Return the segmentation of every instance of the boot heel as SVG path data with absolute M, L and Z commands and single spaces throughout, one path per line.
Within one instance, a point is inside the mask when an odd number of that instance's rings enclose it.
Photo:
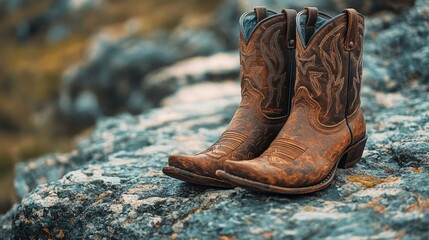
M 356 164 L 361 160 L 365 146 L 367 140 L 367 136 L 364 137 L 364 138 L 352 146 L 348 148 L 342 157 L 339 163 L 338 167 L 341 168 L 349 168 L 355 165 Z

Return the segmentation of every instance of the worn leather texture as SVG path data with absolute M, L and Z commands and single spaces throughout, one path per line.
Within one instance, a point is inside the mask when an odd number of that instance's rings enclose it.
M 270 16 L 261 7 L 256 9 L 259 22 L 247 40 L 243 35 L 243 27 L 240 32 L 240 52 L 242 100 L 226 131 L 222 134 L 219 140 L 206 150 L 196 155 L 189 156 L 171 155 L 169 159 L 169 165 L 178 168 L 200 175 L 217 178 L 215 171 L 223 168 L 223 161 L 228 160 L 236 161 L 256 158 L 265 151 L 280 131 L 289 116 L 289 112 L 295 78 L 295 48 L 286 48 L 287 16 L 283 13 Z M 240 19 L 246 19 L 245 15 Z M 241 24 L 246 25 L 246 21 Z
M 333 170 L 349 147 L 361 140 L 365 137 L 366 128 L 362 112 L 360 108 L 360 91 L 362 76 L 362 58 L 364 35 L 364 18 L 354 10 L 348 10 L 323 24 L 320 28 L 297 28 L 297 41 L 296 64 L 297 74 L 295 88 L 295 95 L 292 101 L 292 108 L 289 119 L 269 148 L 259 157 L 252 160 L 236 162 L 226 161 L 224 165 L 224 171 L 229 174 L 253 181 L 288 188 L 296 188 L 313 186 L 324 181 Z M 306 18 L 309 10 L 312 21 L 305 21 L 314 25 L 316 16 L 314 9 L 306 9 L 298 14 L 296 22 L 304 22 L 299 18 Z M 319 17 L 328 18 L 326 14 L 319 14 Z M 312 31 L 314 35 L 308 36 Z M 306 42 L 305 37 L 310 37 Z

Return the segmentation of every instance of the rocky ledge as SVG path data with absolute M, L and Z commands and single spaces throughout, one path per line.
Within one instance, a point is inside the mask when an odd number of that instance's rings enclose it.
M 239 84 L 235 81 L 208 82 L 196 81 L 193 85 L 184 87 L 163 101 L 163 107 L 138 116 L 124 115 L 99 121 L 91 136 L 80 140 L 75 151 L 65 154 L 54 154 L 19 165 L 16 171 L 15 187 L 22 201 L 6 214 L 0 217 L 0 238 L 33 239 L 157 239 L 304 239 L 317 238 L 390 239 L 394 238 L 415 239 L 429 239 L 429 97 L 427 85 L 427 52 L 429 10 L 427 1 L 417 1 L 415 8 L 402 16 L 381 17 L 367 21 L 368 32 L 364 86 L 362 90 L 362 105 L 367 121 L 369 138 L 363 158 L 355 167 L 338 171 L 335 182 L 326 190 L 302 196 L 285 196 L 261 194 L 240 189 L 223 190 L 190 185 L 165 176 L 161 171 L 170 153 L 192 153 L 203 150 L 216 140 L 225 128 L 239 102 Z M 419 37 L 412 41 L 409 52 L 397 47 L 398 43 L 390 36 L 398 36 L 398 28 Z M 393 54 L 375 47 L 396 49 Z M 202 93 L 196 98 L 188 93 Z M 165 82 L 176 81 L 168 77 Z M 196 76 L 205 76 L 200 73 L 192 73 Z M 173 71 L 163 71 L 167 75 Z
M 161 168 L 166 165 L 168 153 L 193 153 L 208 147 L 221 134 L 239 101 L 239 96 L 225 96 L 220 99 L 180 104 L 162 108 L 141 116 L 126 115 L 101 121 L 90 138 L 81 141 L 76 151 L 69 154 L 52 155 L 18 167 L 17 188 L 31 187 L 23 179 L 37 176 L 36 181 L 45 181 L 48 174 L 56 176 L 66 172 L 59 180 L 40 185 L 24 197 L 22 201 L 10 215 L 13 225 L 12 232 L 16 238 L 110 239 L 119 236 L 132 239 L 169 238 L 187 239 L 191 238 L 211 239 L 223 236 L 230 239 L 271 239 L 323 237 L 421 238 L 429 238 L 429 177 L 429 155 L 429 98 L 427 93 L 417 90 L 404 93 L 378 93 L 366 87 L 363 101 L 379 107 L 376 113 L 365 107 L 370 137 L 363 160 L 353 168 L 339 171 L 335 183 L 325 191 L 303 196 L 283 196 L 260 194 L 240 189 L 224 190 L 201 187 L 184 183 L 162 175 Z M 196 91 L 216 92 L 226 82 L 211 85 L 204 84 L 192 87 Z

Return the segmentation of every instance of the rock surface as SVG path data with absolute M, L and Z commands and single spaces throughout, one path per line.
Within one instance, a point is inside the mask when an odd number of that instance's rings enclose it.
M 0 215 L 0 239 L 11 239 L 13 235 L 12 234 L 12 220 L 16 210 L 16 205 L 15 205 L 6 213 L 2 215 Z
M 184 59 L 197 56 L 208 56 L 225 51 L 236 50 L 238 43 L 237 39 L 238 33 L 237 23 L 239 16 L 238 4 L 234 2 L 227 2 L 214 14 L 213 21 L 209 21 L 204 28 L 191 26 L 185 22 L 180 24 L 169 33 L 161 30 L 143 37 L 138 34 L 140 24 L 132 19 L 124 23 L 120 32 L 116 29 L 103 29 L 92 38 L 90 46 L 86 49 L 86 58 L 80 63 L 67 69 L 61 80 L 60 96 L 57 104 L 59 115 L 70 124 L 86 125 L 101 117 L 114 115 L 123 112 L 129 112 L 136 114 L 147 111 L 153 107 L 159 105 L 159 101 L 166 96 L 165 91 L 161 91 L 155 95 L 153 91 L 145 92 L 146 88 L 140 89 L 140 85 L 145 85 L 148 78 L 171 64 Z
M 143 239 L 158 238 L 187 239 L 191 238 L 206 239 L 307 239 L 311 238 L 364 239 L 429 239 L 429 99 L 425 61 L 429 58 L 424 43 L 429 41 L 426 25 L 428 1 L 419 0 L 413 10 L 398 16 L 380 17 L 368 19 L 362 104 L 367 123 L 369 138 L 363 158 L 355 167 L 338 171 L 334 184 L 324 191 L 302 196 L 284 196 L 260 194 L 240 189 L 224 190 L 201 187 L 184 183 L 163 175 L 161 171 L 170 153 L 194 153 L 202 150 L 214 142 L 225 128 L 239 102 L 238 82 L 204 83 L 183 87 L 175 94 L 165 99 L 163 107 L 138 116 L 125 115 L 101 120 L 90 137 L 80 140 L 75 151 L 65 154 L 54 154 L 17 166 L 15 185 L 22 202 L 7 214 L 0 217 L 1 238 L 36 238 L 93 239 L 110 238 Z M 395 45 L 399 29 L 413 36 L 420 36 L 403 48 Z M 191 97 L 185 93 L 203 91 L 210 97 Z M 383 44 L 394 49 L 394 54 L 376 47 Z M 235 94 L 221 89 L 234 88 Z M 187 74 L 179 74 L 175 81 Z M 414 28 L 404 28 L 412 23 Z
M 13 232 L 15 237 L 58 238 L 109 238 L 120 235 L 129 238 L 191 238 L 208 239 L 225 236 L 243 239 L 286 238 L 360 237 L 385 238 L 405 237 L 417 239 L 429 237 L 429 179 L 427 175 L 429 171 L 429 98 L 427 93 L 419 90 L 403 93 L 381 93 L 365 88 L 363 102 L 370 102 L 379 108 L 374 112 L 365 106 L 370 138 L 362 161 L 353 168 L 339 171 L 335 183 L 325 191 L 304 196 L 292 196 L 286 197 L 254 193 L 239 189 L 227 190 L 205 188 L 186 184 L 163 175 L 161 170 L 171 152 L 190 153 L 200 151 L 214 142 L 224 129 L 239 101 L 238 96 L 162 108 L 140 116 L 125 115 L 101 121 L 91 137 L 81 142 L 74 153 L 47 157 L 20 167 L 17 172 L 25 171 L 26 177 L 44 178 L 40 172 L 60 174 L 67 172 L 60 180 L 40 185 L 24 197 L 14 216 Z M 216 91 L 217 85 L 213 87 L 207 91 Z
M 398 90 L 400 88 L 406 88 L 417 83 L 427 86 L 429 82 L 429 50 L 428 44 L 429 34 L 429 0 L 419 0 L 411 10 L 403 12 L 399 17 L 388 15 L 366 22 L 367 32 L 366 36 L 365 53 L 371 58 L 366 58 L 364 64 L 366 72 L 364 78 L 369 78 L 368 84 L 379 90 L 388 91 Z
M 196 57 L 179 62 L 170 67 L 167 67 L 146 76 L 142 84 L 142 91 L 146 96 L 146 101 L 158 106 L 164 98 L 174 93 L 183 86 L 209 81 L 222 81 L 226 79 L 236 79 L 239 75 L 240 69 L 238 52 L 235 51 L 230 53 L 221 53 L 206 57 Z

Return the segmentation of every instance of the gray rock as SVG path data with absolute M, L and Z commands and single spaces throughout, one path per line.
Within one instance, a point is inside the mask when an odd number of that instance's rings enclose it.
M 107 29 L 101 32 L 94 37 L 87 51 L 86 59 L 81 63 L 68 69 L 63 76 L 58 104 L 59 113 L 62 118 L 71 124 L 87 124 L 92 122 L 99 116 L 113 115 L 122 112 L 140 113 L 148 110 L 152 107 L 158 105 L 160 100 L 166 95 L 161 91 L 159 96 L 147 95 L 154 92 L 138 91 L 145 80 L 150 79 L 149 74 L 157 71 L 161 68 L 168 66 L 174 62 L 190 57 L 211 55 L 228 48 L 221 38 L 211 30 L 193 29 L 181 25 L 169 35 L 164 33 L 157 33 L 144 39 L 135 36 L 135 27 L 125 27 L 122 34 L 113 33 Z M 94 111 L 99 114 L 81 114 L 78 98 L 83 91 L 92 93 L 98 103 L 98 108 Z M 159 85 L 158 89 L 165 85 Z M 234 69 L 234 73 L 239 70 Z
M 161 106 L 169 106 L 178 105 L 186 103 L 197 103 L 202 101 L 215 100 L 221 98 L 226 98 L 236 96 L 241 90 L 240 83 L 237 81 L 225 81 L 220 84 L 217 82 L 206 82 L 194 84 L 181 88 L 173 94 L 168 97 L 164 98 L 161 103 Z
M 429 83 L 429 45 L 427 44 L 429 40 L 429 0 L 418 0 L 412 10 L 403 13 L 398 18 L 390 15 L 378 18 L 372 21 L 367 21 L 367 33 L 366 38 L 364 66 L 366 71 L 364 77 L 373 88 L 387 91 L 391 91 L 406 87 L 417 82 L 423 83 L 423 87 Z
M 13 239 L 12 226 L 13 217 L 16 211 L 16 209 L 17 205 L 14 205 L 8 212 L 2 215 L 0 215 L 0 239 L 5 239 L 3 240 L 9 239 Z
M 14 216 L 13 232 L 16 237 L 56 238 L 114 238 L 119 235 L 125 238 L 164 238 L 168 237 L 210 239 L 225 236 L 243 239 L 326 238 L 388 238 L 403 237 L 414 239 L 429 237 L 427 229 L 429 222 L 429 180 L 427 176 L 429 169 L 429 137 L 426 133 L 429 129 L 429 96 L 420 89 L 402 93 L 381 93 L 366 88 L 363 101 L 380 106 L 375 113 L 365 107 L 368 125 L 369 141 L 362 161 L 353 168 L 339 171 L 335 183 L 325 191 L 303 196 L 281 196 L 260 194 L 238 189 L 230 190 L 211 189 L 187 184 L 164 176 L 161 171 L 171 153 L 194 153 L 208 147 L 221 134 L 239 101 L 238 96 L 187 104 L 179 104 L 152 111 L 144 115 L 134 117 L 126 115 L 101 121 L 90 138 L 80 142 L 76 151 L 68 155 L 49 157 L 27 164 L 22 164 L 20 171 L 25 170 L 25 174 L 18 174 L 17 178 L 37 179 L 62 168 L 65 175 L 57 181 L 40 185 L 24 197 Z M 396 99 L 393 106 L 388 106 L 388 99 Z M 214 91 L 220 86 L 213 86 L 209 91 Z
M 196 118 L 192 121 L 198 122 L 198 115 L 208 111 L 210 115 L 216 114 L 212 111 L 224 112 L 224 117 L 218 116 L 212 118 L 220 120 L 223 124 L 227 122 L 233 112 L 235 106 L 226 111 L 224 107 L 228 105 L 235 104 L 231 101 L 239 102 L 236 94 L 240 92 L 236 90 L 234 95 L 225 95 L 217 90 L 226 87 L 231 87 L 231 83 L 225 82 L 226 83 L 204 86 L 204 90 L 214 96 L 209 101 L 208 106 L 213 106 L 215 109 L 194 109 L 193 105 L 185 98 L 175 98 L 175 104 L 171 104 L 172 106 L 138 117 L 132 117 L 128 115 L 124 115 L 120 117 L 124 123 L 121 136 L 110 136 L 102 131 L 97 134 L 93 134 L 91 138 L 81 140 L 78 145 L 78 149 L 70 153 L 64 154 L 52 154 L 42 158 L 26 163 L 19 164 L 16 169 L 15 187 L 17 190 L 18 197 L 22 197 L 37 186 L 49 182 L 57 180 L 70 171 L 77 168 L 89 159 L 98 160 L 105 158 L 106 154 L 131 148 L 137 150 L 149 145 L 156 140 L 156 132 L 148 139 L 149 136 L 144 131 L 133 134 L 129 134 L 127 125 L 129 121 L 136 123 L 141 120 L 143 129 L 150 128 L 154 124 L 159 124 L 161 125 L 184 118 Z M 113 118 L 98 123 L 96 128 L 109 129 L 115 127 L 117 121 Z M 146 122 L 147 118 L 151 119 L 155 117 L 154 122 Z M 217 96 L 221 96 L 226 99 L 218 99 L 212 100 Z M 215 101 L 219 101 L 220 106 L 216 105 Z M 80 156 L 85 155 L 84 159 Z M 174 129 L 169 131 L 175 131 Z
M 62 79 L 59 102 L 58 101 L 59 112 L 63 118 L 71 123 L 80 124 L 92 123 L 99 116 L 114 114 L 125 107 L 131 107 L 131 109 L 124 109 L 133 112 L 142 112 L 144 105 L 133 104 L 129 99 L 131 91 L 139 87 L 141 78 L 146 74 L 154 69 L 173 63 L 180 57 L 176 47 L 169 45 L 162 46 L 150 40 L 144 40 L 134 37 L 134 30 L 131 29 L 130 32 L 126 32 L 122 35 L 118 35 L 107 30 L 96 35 L 87 51 L 86 60 L 82 63 L 72 67 L 66 71 Z M 87 115 L 84 110 L 82 114 L 79 98 L 84 91 L 95 97 L 93 102 L 98 104 L 92 106 L 96 107 L 95 112 L 100 113 L 96 115 Z M 140 96 L 134 94 L 133 101 L 137 101 Z
M 206 81 L 222 81 L 226 79 L 237 79 L 240 71 L 239 58 L 238 52 L 234 52 L 228 53 L 221 53 L 206 57 L 196 57 L 181 61 L 173 65 L 147 75 L 142 83 L 142 92 L 146 94 L 147 101 L 151 102 L 156 106 L 160 104 L 162 99 L 174 93 L 179 89 L 184 86 L 192 84 L 199 83 Z
M 80 162 L 68 160 L 73 158 L 73 154 L 51 154 L 49 155 L 30 162 L 27 164 L 21 163 L 16 166 L 15 173 L 16 171 L 14 184 L 17 196 L 22 199 L 29 191 L 33 189 L 39 185 L 49 182 L 58 180 L 60 178 L 72 169 L 76 168 Z M 50 171 L 46 171 L 43 166 L 48 166 L 49 170 Z

